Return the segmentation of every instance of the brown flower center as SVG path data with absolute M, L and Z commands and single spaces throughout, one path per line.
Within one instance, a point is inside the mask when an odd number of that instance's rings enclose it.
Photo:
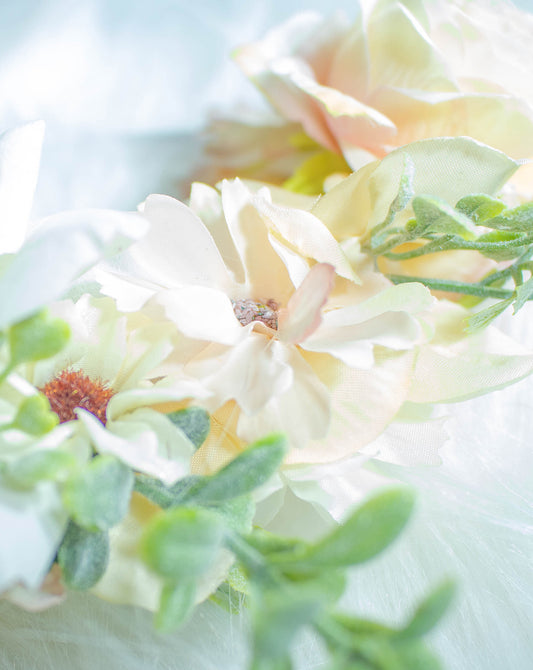
M 105 426 L 106 420 L 106 411 L 108 403 L 114 392 L 104 383 L 99 380 L 94 381 L 80 371 L 64 370 L 39 390 L 46 395 L 53 411 L 57 414 L 61 423 L 76 419 L 75 408 L 82 408 L 88 411 L 98 418 Z
M 271 328 L 277 331 L 278 323 L 278 313 L 279 305 L 274 299 L 270 299 L 265 302 L 257 301 L 250 299 L 232 300 L 233 309 L 236 317 L 241 324 L 245 326 L 255 321 L 260 321 Z

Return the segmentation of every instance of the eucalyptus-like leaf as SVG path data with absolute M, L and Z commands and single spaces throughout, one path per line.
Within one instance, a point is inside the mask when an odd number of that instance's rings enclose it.
M 6 464 L 5 470 L 5 474 L 11 484 L 25 488 L 29 488 L 35 485 L 38 481 L 47 480 L 57 481 L 65 478 L 72 472 L 76 465 L 76 459 L 72 454 L 66 451 L 58 449 L 45 449 L 37 451 L 31 452 L 13 461 Z
M 391 488 L 372 497 L 361 506 L 337 528 L 316 544 L 311 546 L 299 556 L 295 554 L 293 561 L 303 569 L 320 570 L 327 568 L 346 567 L 360 563 L 372 558 L 388 546 L 402 530 L 410 517 L 414 502 L 413 494 L 407 488 Z M 288 558 L 276 558 L 276 562 L 286 561 Z
M 185 501 L 200 504 L 216 503 L 232 498 L 247 494 L 266 482 L 278 468 L 287 450 L 287 440 L 282 434 L 273 434 L 254 443 L 215 474 L 198 480 L 197 485 L 188 492 Z
M 208 436 L 210 429 L 210 417 L 207 411 L 200 407 L 193 406 L 184 409 L 171 412 L 166 415 L 172 422 L 176 426 L 184 433 L 196 448 L 200 447 Z
M 58 553 L 58 562 L 62 570 L 62 577 L 68 587 L 78 590 L 85 590 L 90 588 L 99 581 L 106 569 L 109 556 L 109 540 L 106 532 L 91 532 L 70 521 Z
M 48 398 L 42 393 L 39 393 L 25 398 L 18 408 L 17 412 L 12 423 L 12 427 L 33 436 L 40 436 L 49 432 L 58 425 L 59 421 L 58 415 L 52 411 Z
M 52 357 L 64 348 L 70 336 L 70 329 L 67 323 L 57 318 L 50 317 L 46 311 L 42 310 L 34 315 L 23 320 L 12 326 L 8 332 L 10 362 L 8 366 L 12 369 L 24 362 L 33 362 Z
M 410 621 L 399 634 L 398 637 L 402 639 L 416 637 L 420 637 L 432 630 L 442 617 L 449 607 L 455 593 L 455 586 L 453 582 L 449 581 L 445 581 L 436 588 L 430 595 L 426 597 L 418 607 Z
M 491 228 L 499 230 L 506 230 L 512 232 L 521 232 L 530 233 L 533 229 L 533 203 L 527 203 L 512 209 L 508 209 L 497 216 L 485 222 L 485 225 Z
M 269 590 L 255 593 L 253 601 L 253 617 L 254 657 L 262 659 L 270 659 L 278 662 L 286 658 L 294 638 L 301 628 L 313 622 L 323 611 L 326 605 L 326 599 L 322 593 L 302 589 L 276 588 L 272 586 Z
M 489 307 L 471 315 L 465 319 L 465 329 L 467 333 L 471 334 L 485 328 L 498 316 L 514 302 L 514 296 L 497 302 Z
M 194 580 L 188 579 L 183 579 L 175 583 L 170 582 L 164 585 L 161 595 L 158 612 L 155 617 L 155 626 L 161 632 L 166 633 L 176 629 L 186 622 L 194 609 L 196 592 L 196 584 Z
M 228 528 L 240 533 L 250 533 L 252 529 L 252 523 L 255 513 L 256 507 L 251 495 L 244 495 L 211 505 L 205 507 L 209 509 L 222 517 Z
M 473 222 L 465 215 L 455 209 L 444 200 L 436 197 L 422 195 L 414 198 L 412 202 L 412 206 L 416 216 L 417 222 L 425 227 L 426 233 L 434 233 L 455 234 L 460 236 L 464 239 L 470 240 L 475 238 L 476 231 Z
M 221 518 L 212 512 L 201 509 L 179 507 L 162 513 L 150 522 L 141 540 L 140 549 L 143 559 L 152 570 L 164 578 L 173 581 L 197 577 L 205 573 L 215 562 L 224 537 L 225 527 Z
M 90 530 L 106 530 L 118 523 L 127 513 L 133 487 L 134 477 L 130 468 L 111 455 L 102 455 L 94 458 L 78 473 L 66 482 L 63 492 L 63 500 L 66 508 L 76 523 Z
M 189 490 L 194 490 L 200 480 L 205 477 L 192 475 L 186 476 L 169 486 L 158 480 L 143 474 L 139 473 L 135 475 L 135 482 L 134 487 L 137 492 L 140 493 L 160 507 L 164 509 L 177 506 L 183 503 L 187 496 Z
M 478 250 L 485 256 L 494 260 L 501 261 L 514 259 L 524 253 L 531 242 L 528 243 L 523 233 L 503 230 L 493 230 L 478 237 L 476 243 Z
M 460 199 L 455 206 L 456 210 L 464 214 L 477 224 L 481 224 L 490 219 L 499 215 L 505 208 L 505 204 L 500 200 L 485 194 L 471 194 Z
M 290 657 L 288 654 L 280 658 L 274 659 L 256 656 L 252 661 L 250 666 L 250 670 L 293 670 L 294 667 Z
M 516 287 L 516 299 L 514 303 L 514 314 L 525 305 L 527 301 L 531 299 L 533 295 L 533 277 L 532 277 Z

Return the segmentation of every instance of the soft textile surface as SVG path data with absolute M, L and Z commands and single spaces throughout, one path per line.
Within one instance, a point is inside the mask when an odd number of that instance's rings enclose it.
M 1 127 L 43 115 L 50 123 L 35 213 L 43 214 L 74 206 L 132 207 L 153 190 L 174 193 L 194 160 L 197 139 L 182 133 L 196 125 L 216 99 L 224 106 L 252 95 L 225 56 L 234 44 L 252 39 L 296 10 L 345 8 L 353 14 L 352 2 L 253 2 L 244 11 L 242 2 L 126 2 L 97 0 L 81 3 L 83 11 L 72 9 L 76 3 L 51 1 L 3 3 L 0 12 L 3 33 L 0 51 L 0 82 L 4 94 L 0 110 Z M 500 669 L 529 670 L 533 653 L 533 595 L 531 591 L 532 520 L 531 425 L 533 414 L 533 378 L 506 390 L 449 408 L 451 439 L 442 451 L 443 466 L 408 470 L 375 464 L 380 472 L 413 484 L 419 491 L 418 513 L 403 537 L 388 553 L 357 571 L 344 603 L 349 609 L 395 622 L 427 588 L 446 574 L 458 578 L 461 596 L 431 640 L 450 670 Z M 152 633 L 150 614 L 129 608 L 109 605 L 94 598 L 73 594 L 63 606 L 38 614 L 28 614 L 0 601 L 0 668 L 8 670 L 91 670 L 96 667 L 130 670 L 239 670 L 245 667 L 242 620 L 210 604 L 204 605 L 183 631 L 167 638 Z M 527 305 L 518 316 L 505 318 L 505 329 L 527 345 L 533 343 L 533 309 Z M 298 645 L 299 669 L 321 668 L 321 651 L 314 640 L 306 637 Z M 46 83 L 32 70 L 37 62 L 48 68 L 50 79 Z

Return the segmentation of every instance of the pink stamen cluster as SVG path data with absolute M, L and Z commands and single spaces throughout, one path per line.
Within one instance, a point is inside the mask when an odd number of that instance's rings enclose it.
M 265 302 L 257 301 L 250 299 L 232 300 L 233 309 L 236 317 L 241 324 L 245 326 L 255 321 L 260 321 L 272 329 L 277 330 L 278 324 L 278 313 L 279 305 L 274 299 L 270 299 Z

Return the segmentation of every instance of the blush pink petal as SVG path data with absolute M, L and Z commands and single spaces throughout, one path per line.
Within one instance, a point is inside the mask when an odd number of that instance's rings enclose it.
M 320 325 L 322 318 L 322 308 L 325 304 L 333 287 L 335 278 L 335 268 L 331 265 L 324 263 L 320 263 L 313 266 L 300 286 L 290 299 L 287 308 L 281 311 L 278 323 L 278 336 L 280 340 L 288 344 L 296 344 L 301 342 L 311 335 Z

